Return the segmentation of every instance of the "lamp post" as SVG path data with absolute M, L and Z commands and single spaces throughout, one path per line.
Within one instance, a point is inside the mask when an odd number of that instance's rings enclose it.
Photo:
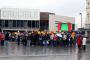
M 89 22 L 89 12 L 87 15 L 88 20 Z M 90 28 L 90 25 L 88 24 L 87 23 L 87 27 Z
M 82 30 L 82 13 L 80 13 L 81 17 L 81 32 Z

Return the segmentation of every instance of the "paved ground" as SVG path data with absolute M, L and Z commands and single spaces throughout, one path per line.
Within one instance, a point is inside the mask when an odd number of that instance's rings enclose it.
M 80 50 L 79 50 L 76 48 L 71 48 L 57 47 L 46 47 L 38 46 L 28 47 L 30 46 L 26 47 L 21 45 L 22 46 L 17 46 L 16 44 L 12 43 L 11 43 L 7 46 L 0 46 L 0 60 L 90 60 L 90 44 L 87 44 L 87 48 L 86 51 Z

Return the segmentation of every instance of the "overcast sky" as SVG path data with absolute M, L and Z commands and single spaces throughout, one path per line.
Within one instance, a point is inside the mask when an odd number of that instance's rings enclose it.
M 40 9 L 40 11 L 51 12 L 53 12 L 59 15 L 69 16 L 77 18 L 76 19 L 76 23 L 79 28 L 80 26 L 80 19 L 81 21 L 80 16 L 79 12 L 80 14 L 80 12 L 83 13 L 83 24 L 84 26 L 85 16 L 85 7 L 86 9 L 85 5 L 86 1 L 84 0 L 0 0 L 0 8 L 25 8 L 36 9 Z

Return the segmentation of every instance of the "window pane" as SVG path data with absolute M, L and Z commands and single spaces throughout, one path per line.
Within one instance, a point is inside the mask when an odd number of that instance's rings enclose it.
M 21 27 L 23 27 L 23 19 L 21 22 Z
M 20 20 L 17 20 L 17 27 L 21 27 L 19 26 L 21 25 Z
M 13 27 L 16 27 L 16 20 L 13 20 Z
M 5 27 L 8 27 L 8 20 L 5 20 Z
M 32 28 L 35 28 L 35 21 L 32 21 Z
M 36 21 L 36 28 L 39 28 L 39 21 Z
M 28 27 L 31 27 L 31 21 L 28 21 Z
M 5 20 L 2 20 L 2 27 L 5 27 Z
M 0 19 L 0 26 L 2 25 L 1 22 L 2 23 Z

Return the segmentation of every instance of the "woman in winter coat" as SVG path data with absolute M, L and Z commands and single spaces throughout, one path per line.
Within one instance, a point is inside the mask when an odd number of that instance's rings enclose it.
M 81 49 L 82 44 L 82 40 L 80 34 L 77 39 L 78 48 Z
M 59 36 L 55 35 L 54 34 L 53 41 L 54 46 L 57 46 L 57 43 L 58 37 Z
M 4 45 L 5 35 L 4 33 L 1 33 L 1 46 L 3 46 Z

